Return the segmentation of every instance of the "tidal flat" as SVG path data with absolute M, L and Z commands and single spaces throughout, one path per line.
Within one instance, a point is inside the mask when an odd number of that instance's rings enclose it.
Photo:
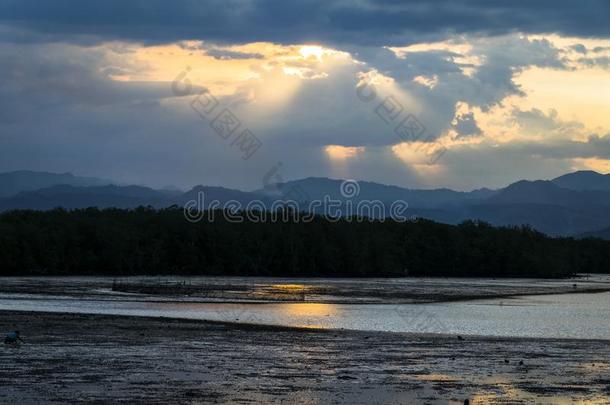
M 608 329 L 609 276 L 584 275 L 571 279 L 299 279 L 203 277 L 66 277 L 2 278 L 0 285 L 0 331 L 20 330 L 26 343 L 16 346 L 3 344 L 0 350 L 0 403 L 39 403 L 302 404 L 463 404 L 467 398 L 471 404 L 609 404 L 610 396 L 610 333 Z
M 473 404 L 579 404 L 608 404 L 610 400 L 610 340 L 504 338 L 330 330 L 259 326 L 177 319 L 15 311 L 0 311 L 0 330 L 20 329 L 26 343 L 17 346 L 3 345 L 0 352 L 0 403 L 90 403 L 251 404 L 255 403 L 352 404 L 395 404 L 414 403 L 437 404 L 463 404 L 466 398 Z

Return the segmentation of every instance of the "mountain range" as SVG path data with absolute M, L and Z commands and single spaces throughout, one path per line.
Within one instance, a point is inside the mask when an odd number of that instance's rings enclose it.
M 0 173 L 0 198 L 8 197 L 23 191 L 32 191 L 57 185 L 86 186 L 99 186 L 112 184 L 111 181 L 90 177 L 79 177 L 69 173 L 60 174 L 56 173 L 29 171 L 23 170 L 4 173 Z
M 19 171 L 0 174 L 0 211 L 19 209 L 45 210 L 60 207 L 70 209 L 91 207 L 106 208 L 132 208 L 143 206 L 162 208 L 174 205 L 182 206 L 189 201 L 197 199 L 201 191 L 205 197 L 202 207 L 206 209 L 211 201 L 216 200 L 223 204 L 229 201 L 237 201 L 243 206 L 253 201 L 263 201 L 267 206 L 281 198 L 282 193 L 292 199 L 303 201 L 322 200 L 327 196 L 344 203 L 349 200 L 355 203 L 364 200 L 378 200 L 388 205 L 397 200 L 408 202 L 410 216 L 423 217 L 440 222 L 454 224 L 469 220 L 482 220 L 498 226 L 527 225 L 547 234 L 557 236 L 600 237 L 610 240 L 610 176 L 591 171 L 580 171 L 564 175 L 551 180 L 519 181 L 501 189 L 493 190 L 484 188 L 468 192 L 454 191 L 446 188 L 429 190 L 411 189 L 365 181 L 358 182 L 358 192 L 347 198 L 340 193 L 343 180 L 313 177 L 275 184 L 253 191 L 243 191 L 219 187 L 197 186 L 186 192 L 175 189 L 164 189 L 160 190 L 134 185 L 127 186 L 114 184 L 110 181 L 96 178 L 75 176 L 69 173 L 59 174 L 43 172 Z

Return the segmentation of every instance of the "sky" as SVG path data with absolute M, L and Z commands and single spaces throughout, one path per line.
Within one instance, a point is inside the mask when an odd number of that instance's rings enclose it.
M 502 187 L 521 179 L 549 179 L 574 170 L 610 171 L 610 32 L 606 18 L 610 13 L 610 2 L 599 0 L 565 1 L 434 0 L 312 0 L 290 1 L 262 0 L 88 0 L 0 0 L 0 171 L 27 170 L 66 172 L 155 187 L 176 186 L 186 189 L 199 184 L 254 190 L 271 181 L 283 181 L 313 176 L 365 180 L 414 188 L 450 188 L 458 190 Z

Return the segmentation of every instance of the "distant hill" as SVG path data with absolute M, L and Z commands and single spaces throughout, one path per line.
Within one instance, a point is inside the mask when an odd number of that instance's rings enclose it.
M 552 180 L 553 183 L 560 187 L 568 189 L 581 191 L 584 190 L 591 190 L 610 191 L 610 174 L 601 174 L 594 171 L 578 171 L 576 172 L 563 175 Z
M 15 209 L 47 210 L 59 207 L 69 209 L 95 207 L 102 208 L 134 208 L 140 206 L 151 206 L 159 208 L 171 205 L 171 199 L 166 193 L 141 186 L 96 186 L 78 187 L 67 185 L 60 185 L 33 191 L 23 191 L 12 197 L 0 200 L 0 211 Z
M 409 216 L 429 219 L 448 224 L 457 224 L 470 219 L 482 220 L 497 226 L 512 226 L 527 225 L 550 235 L 573 235 L 610 224 L 610 192 L 589 190 L 578 191 L 559 187 L 553 181 L 518 181 L 501 190 L 482 189 L 469 192 L 458 192 L 447 189 L 423 190 L 413 190 L 367 182 L 359 182 L 359 193 L 351 201 L 372 200 L 377 199 L 388 203 L 401 199 L 409 204 Z M 347 200 L 340 193 L 341 180 L 321 178 L 309 178 L 273 185 L 257 192 L 276 197 L 279 190 L 287 191 L 295 187 L 305 192 L 310 199 L 320 199 L 327 195 L 342 201 Z
M 0 173 L 0 197 L 7 197 L 15 195 L 20 192 L 25 191 L 31 191 L 58 185 L 85 186 L 98 186 L 110 184 L 111 182 L 106 180 L 90 177 L 79 177 L 69 173 L 60 174 L 56 173 L 28 171 L 12 171 L 14 172 Z
M 210 203 L 215 200 L 222 205 L 230 201 L 237 201 L 244 209 L 251 201 L 262 201 L 269 209 L 275 200 L 292 199 L 299 201 L 303 210 L 312 200 L 323 200 L 325 196 L 341 201 L 343 209 L 349 200 L 355 203 L 365 200 L 379 200 L 387 206 L 397 200 L 403 200 L 409 207 L 406 216 L 412 218 L 424 218 L 447 224 L 458 224 L 467 220 L 481 220 L 497 226 L 513 226 L 528 225 L 541 232 L 555 236 L 575 236 L 586 235 L 610 226 L 610 177 L 595 172 L 583 171 L 564 175 L 549 181 L 519 181 L 499 190 L 481 189 L 468 192 L 455 191 L 446 188 L 425 190 L 411 189 L 359 180 L 357 192 L 346 196 L 341 194 L 341 186 L 344 180 L 312 177 L 275 184 L 250 192 L 226 188 L 200 185 L 186 192 L 171 187 L 159 190 L 138 186 L 121 186 L 89 183 L 105 183 L 100 179 L 79 177 L 68 174 L 25 172 L 0 173 L 0 184 L 7 195 L 19 189 L 17 193 L 0 199 L 0 211 L 23 208 L 27 209 L 44 210 L 60 207 L 71 209 L 75 208 L 100 207 L 134 208 L 139 206 L 166 207 L 173 205 L 183 206 L 190 201 L 197 201 L 201 192 L 205 199 L 194 207 L 205 209 L 210 208 Z M 34 189 L 28 188 L 55 182 L 63 183 Z M 369 215 L 377 217 L 381 214 L 370 211 Z M 323 214 L 319 207 L 315 213 Z
M 365 181 L 358 181 L 359 191 L 354 197 L 349 198 L 353 201 L 370 200 L 379 200 L 383 202 L 392 202 L 398 200 L 402 200 L 408 203 L 410 207 L 415 208 L 433 209 L 456 204 L 487 198 L 495 194 L 495 190 L 483 189 L 467 192 L 454 191 L 446 188 L 425 190 L 409 189 Z M 326 194 L 336 200 L 347 200 L 341 193 L 341 185 L 344 180 L 336 179 L 310 177 L 309 178 L 274 184 L 262 189 L 255 191 L 255 193 L 265 195 L 271 198 L 278 197 L 283 193 L 289 198 L 293 194 L 289 191 L 294 189 L 296 195 L 300 189 L 310 200 L 322 200 Z
M 529 225 L 538 230 L 550 235 L 573 235 L 603 226 L 610 226 L 610 191 L 583 190 L 579 191 L 560 187 L 551 181 L 520 181 L 510 185 L 483 201 L 473 204 L 466 204 L 461 209 L 460 220 L 477 219 L 485 221 L 497 226 L 522 225 Z
M 586 209 L 578 209 L 557 205 L 528 203 L 500 204 L 493 204 L 485 203 L 465 207 L 454 223 L 458 223 L 470 219 L 476 219 L 484 221 L 496 226 L 511 226 L 528 225 L 539 231 L 551 236 L 568 236 L 598 228 L 602 224 L 610 225 L 610 217 L 606 209 L 595 208 L 590 210 Z
M 199 185 L 187 192 L 173 199 L 174 203 L 182 206 L 189 201 L 197 201 L 201 192 L 204 198 L 201 202 L 203 205 L 203 209 L 207 209 L 212 201 L 218 201 L 221 205 L 231 201 L 238 201 L 244 208 L 249 202 L 257 200 L 266 202 L 270 202 L 272 200 L 264 196 L 256 193 L 243 191 L 221 187 L 211 186 L 203 186 Z
M 541 204 L 554 205 L 566 207 L 589 207 L 593 205 L 602 206 L 606 206 L 610 205 L 610 191 L 586 190 L 577 191 L 560 187 L 553 182 L 540 180 L 538 181 L 521 181 L 514 183 L 487 199 L 487 203 L 496 204 Z
M 190 200 L 198 201 L 199 193 L 203 193 L 202 209 L 207 209 L 212 201 L 216 200 L 222 205 L 230 201 L 238 201 L 244 208 L 251 201 L 258 200 L 270 204 L 271 200 L 258 194 L 218 187 L 198 186 L 185 193 L 179 191 L 164 189 L 160 190 L 139 186 L 118 186 L 114 185 L 78 187 L 67 185 L 60 185 L 32 191 L 23 191 L 14 196 L 0 200 L 0 211 L 20 209 L 48 210 L 59 207 L 73 209 L 94 207 L 103 208 L 135 208 L 139 206 L 151 206 L 157 208 L 164 208 L 173 205 L 183 206 Z
M 606 240 L 610 240 L 610 227 L 608 227 L 603 229 L 595 231 L 585 232 L 578 235 L 576 236 L 579 238 L 597 238 Z

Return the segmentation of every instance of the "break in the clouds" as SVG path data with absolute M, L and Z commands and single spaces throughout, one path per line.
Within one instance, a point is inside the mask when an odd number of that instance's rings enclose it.
M 316 1 L 292 2 L 254 1 L 10 1 L 0 1 L 0 170 L 28 169 L 73 172 L 156 186 L 172 184 L 185 187 L 200 183 L 255 189 L 271 169 L 278 167 L 284 179 L 312 176 L 348 177 L 416 187 L 446 186 L 461 189 L 503 185 L 521 178 L 546 178 L 574 169 L 610 170 L 610 119 L 606 113 L 610 103 L 610 40 L 603 17 L 610 6 L 606 1 L 562 2 L 438 1 Z M 194 96 L 204 88 L 261 140 L 262 147 L 247 160 L 190 107 Z M 422 126 L 423 136 L 417 140 L 401 138 L 395 128 L 408 113 Z M 190 85 L 191 92 L 174 92 L 172 81 Z M 431 160 L 429 150 L 445 150 L 441 158 Z M 358 92 L 365 85 L 366 97 Z

